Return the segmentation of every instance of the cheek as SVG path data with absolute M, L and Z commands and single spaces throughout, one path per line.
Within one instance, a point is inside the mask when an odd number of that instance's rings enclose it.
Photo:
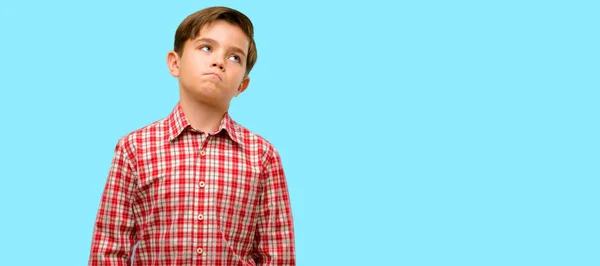
M 244 68 L 240 65 L 239 64 L 229 68 L 229 69 L 231 72 L 232 81 L 239 85 L 243 79 L 245 72 L 244 73 Z
M 202 72 L 202 68 L 204 60 L 200 55 L 194 54 L 192 54 L 184 60 L 182 62 L 182 68 L 185 73 L 189 76 L 197 76 Z

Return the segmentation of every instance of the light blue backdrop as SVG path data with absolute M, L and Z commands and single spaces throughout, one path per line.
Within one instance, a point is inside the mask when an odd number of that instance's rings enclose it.
M 0 6 L 0 125 L 0 255 L 3 265 L 85 265 L 88 258 L 93 224 L 116 141 L 125 134 L 168 115 L 178 99 L 176 79 L 168 74 L 165 61 L 176 28 L 185 16 L 209 5 L 226 5 L 244 12 L 254 21 L 259 55 L 248 91 L 232 103 L 231 115 L 240 123 L 271 141 L 281 153 L 289 184 L 297 237 L 298 265 L 600 265 L 599 166 L 600 8 L 597 1 L 386 1 L 303 1 L 288 2 L 228 1 L 147 2 L 103 1 L 1 1 Z

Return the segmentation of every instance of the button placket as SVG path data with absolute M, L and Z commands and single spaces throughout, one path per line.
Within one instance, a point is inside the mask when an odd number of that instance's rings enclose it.
M 201 139 L 200 149 L 197 151 L 199 160 L 204 167 L 204 169 L 199 174 L 200 179 L 197 184 L 198 191 L 200 194 L 200 200 L 199 205 L 198 212 L 194 218 L 197 225 L 201 231 L 206 231 L 204 229 L 207 225 L 205 219 L 209 216 L 205 216 L 205 212 L 207 207 L 209 206 L 205 206 L 204 199 L 208 192 L 206 189 L 207 184 L 206 181 L 206 173 L 208 165 L 206 161 L 207 149 L 208 143 L 211 137 L 211 134 L 203 134 L 204 139 Z M 206 236 L 201 236 L 198 240 L 196 248 L 196 253 L 198 257 L 204 257 L 208 256 L 207 248 L 209 239 L 206 238 Z
M 211 136 L 211 134 L 206 134 L 206 137 L 202 140 L 199 153 L 200 157 L 204 157 L 206 154 L 206 147 L 209 140 Z M 198 187 L 203 188 L 207 185 L 206 184 L 203 180 L 198 183 Z
M 206 151 L 206 147 L 212 135 L 211 134 L 207 134 L 205 138 L 202 141 L 199 153 L 199 155 L 203 157 L 205 156 L 207 152 Z

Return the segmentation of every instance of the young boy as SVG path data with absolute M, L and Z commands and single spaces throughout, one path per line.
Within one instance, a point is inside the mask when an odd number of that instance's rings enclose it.
M 180 99 L 169 116 L 124 136 L 118 142 L 95 222 L 89 265 L 130 265 L 133 256 L 133 265 L 295 265 L 294 233 L 288 190 L 279 154 L 269 142 L 233 121 L 228 112 L 231 99 L 246 90 L 250 80 L 248 76 L 257 58 L 252 22 L 239 11 L 224 7 L 211 7 L 192 14 L 183 20 L 175 33 L 174 50 L 167 54 L 168 71 L 179 80 Z M 131 254 L 136 243 L 135 254 Z

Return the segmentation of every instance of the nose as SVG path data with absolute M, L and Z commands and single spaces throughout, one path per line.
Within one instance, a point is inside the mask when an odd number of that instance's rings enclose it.
M 211 67 L 215 67 L 224 72 L 225 70 L 224 64 L 222 60 L 216 59 L 215 59 L 211 65 Z

